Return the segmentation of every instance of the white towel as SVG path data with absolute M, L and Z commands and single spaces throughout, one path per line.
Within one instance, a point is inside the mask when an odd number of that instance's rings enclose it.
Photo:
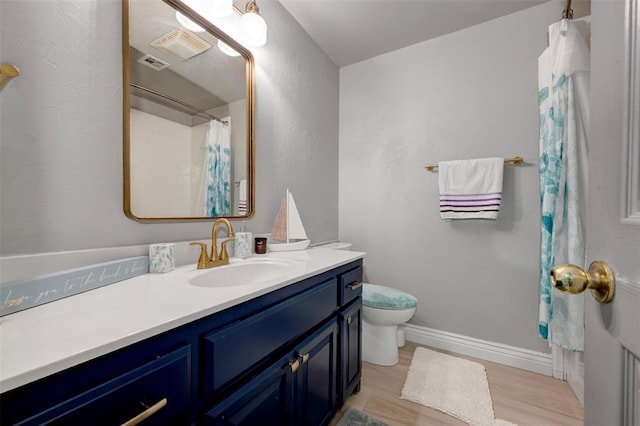
M 500 158 L 486 158 L 480 159 L 438 162 L 439 174 L 440 210 L 441 219 L 489 219 L 493 220 L 497 218 L 502 198 L 504 160 Z
M 247 179 L 242 179 L 239 184 L 238 195 L 238 215 L 242 216 L 247 214 Z

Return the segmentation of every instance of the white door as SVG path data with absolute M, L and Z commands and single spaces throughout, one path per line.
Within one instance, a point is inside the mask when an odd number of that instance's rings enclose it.
M 608 304 L 600 304 L 587 294 L 585 299 L 585 426 L 640 426 L 640 173 L 640 39 L 639 14 L 640 0 L 595 0 L 592 4 L 592 52 L 591 129 L 589 153 L 589 183 L 588 196 L 587 263 L 596 259 L 607 262 L 614 271 L 616 279 L 616 291 L 613 301 Z

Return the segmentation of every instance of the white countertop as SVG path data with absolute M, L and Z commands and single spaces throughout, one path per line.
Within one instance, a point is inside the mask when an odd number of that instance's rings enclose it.
M 185 324 L 358 259 L 364 257 L 365 253 L 359 252 L 324 249 L 315 249 L 292 252 L 270 253 L 245 260 L 232 258 L 231 263 L 244 262 L 260 259 L 280 259 L 289 261 L 292 266 L 290 274 L 285 277 L 249 286 L 218 287 L 208 288 L 191 285 L 188 280 L 212 270 L 199 270 L 193 265 L 180 267 L 169 273 L 143 275 L 9 315 L 0 318 L 0 392 L 7 391 Z

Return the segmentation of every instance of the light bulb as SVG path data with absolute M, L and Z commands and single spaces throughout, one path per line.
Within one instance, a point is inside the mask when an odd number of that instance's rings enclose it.
M 178 11 L 176 11 L 176 19 L 179 23 L 180 25 L 189 30 L 195 32 L 204 32 L 205 30 L 200 26 L 184 15 Z
M 219 50 L 226 54 L 226 55 L 235 57 L 240 56 L 240 53 L 235 50 L 221 40 L 218 40 L 218 46 Z
M 258 13 L 251 11 L 247 11 L 241 18 L 241 22 L 242 40 L 251 46 L 265 46 L 267 39 L 267 25 L 265 21 Z
M 233 13 L 233 0 L 201 0 L 199 4 L 199 12 L 206 18 L 221 18 L 229 16 Z

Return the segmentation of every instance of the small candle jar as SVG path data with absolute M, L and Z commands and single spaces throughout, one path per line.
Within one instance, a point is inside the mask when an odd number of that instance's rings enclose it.
M 267 250 L 267 238 L 263 237 L 256 237 L 255 240 L 254 250 L 256 254 L 265 254 Z

